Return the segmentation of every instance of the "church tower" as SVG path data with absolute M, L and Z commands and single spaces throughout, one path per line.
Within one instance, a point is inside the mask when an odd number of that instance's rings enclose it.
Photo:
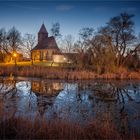
M 36 46 L 32 49 L 32 58 L 35 62 L 35 60 L 40 60 L 40 61 L 44 60 L 51 61 L 53 60 L 53 55 L 57 53 L 60 53 L 60 51 L 57 45 L 55 38 L 52 36 L 48 36 L 48 33 L 46 29 L 44 24 L 43 23 L 38 33 L 38 42 Z
M 41 44 L 46 41 L 48 37 L 48 33 L 46 29 L 44 24 L 43 23 L 38 33 L 38 43 Z

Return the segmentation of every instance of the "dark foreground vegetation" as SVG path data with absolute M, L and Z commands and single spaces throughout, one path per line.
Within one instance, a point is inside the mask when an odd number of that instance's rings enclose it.
M 57 120 L 46 121 L 46 119 L 45 118 L 39 119 L 38 115 L 34 120 L 21 117 L 12 117 L 8 118 L 1 116 L 0 125 L 0 139 L 71 139 L 117 139 L 121 140 L 126 139 L 131 139 L 135 140 L 140 138 L 140 135 L 132 131 L 130 132 L 124 132 L 120 133 L 115 126 L 111 121 L 110 122 L 108 118 L 105 114 L 104 119 L 102 123 L 96 119 L 92 120 L 84 126 L 82 126 L 79 124 L 70 123 L 69 121 L 56 119 Z
M 4 66 L 0 67 L 0 76 L 12 76 L 31 77 L 43 78 L 48 79 L 57 79 L 74 80 L 80 80 L 97 79 L 133 79 L 140 79 L 140 70 L 134 71 L 130 71 L 125 68 L 120 68 L 115 71 L 116 72 L 110 73 L 101 73 L 99 74 L 93 71 L 94 70 L 90 70 L 82 69 L 84 70 L 79 69 L 71 68 L 55 67 L 34 66 L 33 66 Z

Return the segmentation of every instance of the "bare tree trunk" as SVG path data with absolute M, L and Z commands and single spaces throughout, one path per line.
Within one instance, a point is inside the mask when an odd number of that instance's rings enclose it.
M 33 62 L 32 51 L 30 56 L 31 58 L 31 65 L 33 65 Z

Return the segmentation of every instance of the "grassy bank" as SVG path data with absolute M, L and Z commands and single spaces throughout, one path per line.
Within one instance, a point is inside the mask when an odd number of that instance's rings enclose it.
M 78 80 L 99 79 L 140 79 L 140 70 L 136 72 L 137 71 L 129 71 L 123 68 L 119 68 L 115 73 L 110 73 L 98 74 L 93 71 L 89 70 L 84 70 L 70 69 L 62 67 L 53 67 L 35 66 L 16 66 L 18 67 L 10 66 L 1 66 L 0 69 L 0 76 L 8 76 L 13 75 L 17 76 L 30 77 L 34 77 L 50 79 L 65 79 L 74 80 Z
M 101 123 L 96 119 L 92 120 L 84 126 L 75 123 L 75 124 L 68 121 L 64 120 L 63 121 L 58 119 L 49 121 L 47 122 L 45 118 L 40 120 L 38 116 L 33 120 L 21 117 L 12 117 L 10 118 L 1 118 L 0 123 L 0 139 L 71 139 L 69 140 L 76 139 L 117 139 L 121 140 L 126 139 L 132 139 L 134 140 L 140 138 L 139 134 L 133 133 L 135 132 L 126 133 L 122 133 L 118 132 L 114 124 L 110 121 L 106 119 Z

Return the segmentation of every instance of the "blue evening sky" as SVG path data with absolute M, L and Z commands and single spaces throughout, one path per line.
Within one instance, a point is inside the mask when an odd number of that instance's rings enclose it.
M 79 31 L 82 27 L 92 27 L 96 30 L 100 27 L 105 25 L 111 17 L 115 16 L 124 11 L 135 15 L 134 19 L 135 23 L 135 30 L 136 34 L 140 32 L 140 1 L 125 1 L 127 0 L 121 1 L 122 0 L 116 1 L 118 0 L 110 1 L 101 1 L 103 0 L 95 1 L 91 0 L 87 1 L 82 0 L 81 2 L 80 0 L 74 1 L 75 0 L 69 1 L 71 0 L 64 1 L 54 0 L 50 1 L 40 0 L 27 1 L 27 0 L 22 1 L 22 0 L 17 1 L 9 0 L 0 0 L 0 28 L 4 27 L 4 28 L 8 29 L 14 26 L 23 34 L 27 33 L 36 34 L 37 34 L 38 31 L 43 21 L 49 33 L 52 23 L 59 22 L 61 27 L 60 31 L 63 36 L 68 35 L 66 34 L 71 34 L 76 37 Z

